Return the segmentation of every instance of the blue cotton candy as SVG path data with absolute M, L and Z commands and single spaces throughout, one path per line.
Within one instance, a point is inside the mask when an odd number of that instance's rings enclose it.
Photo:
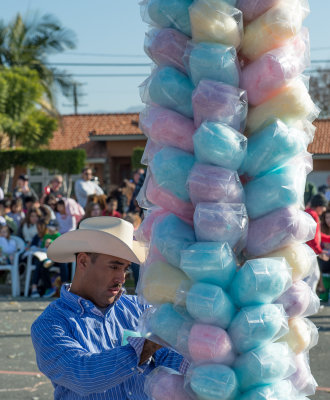
M 183 201 L 189 201 L 189 196 L 186 185 L 186 182 L 195 160 L 193 155 L 182 150 L 172 147 L 165 147 L 155 154 L 150 166 L 154 179 L 158 186 L 170 192 Z
M 147 7 L 148 13 L 150 18 L 153 22 L 161 27 L 166 28 L 175 28 L 187 35 L 191 36 L 191 31 L 189 14 L 188 7 L 192 4 L 193 0 L 150 0 Z
M 232 369 L 224 365 L 214 364 L 207 364 L 193 368 L 188 372 L 190 376 L 190 386 L 193 391 L 198 397 L 199 400 L 234 400 L 238 393 L 237 380 L 235 374 Z
M 288 207 L 297 203 L 301 203 L 305 185 L 299 185 L 299 181 L 303 172 L 303 171 L 293 165 L 288 165 L 271 171 L 265 175 L 249 182 L 244 188 L 246 196 L 246 207 L 250 218 L 255 219 L 267 214 L 280 208 Z
M 287 321 L 284 315 L 284 310 L 282 305 L 266 304 L 264 305 L 245 307 L 240 310 L 233 320 L 229 328 L 228 332 L 233 342 L 236 349 L 239 353 L 244 353 L 262 346 L 276 338 L 279 333 L 284 334 L 288 332 L 288 326 Z
M 271 303 L 278 298 L 281 294 L 285 292 L 291 284 L 292 280 L 288 265 L 284 258 L 278 258 L 274 259 L 270 258 L 262 258 L 246 261 L 242 268 L 237 271 L 231 284 L 229 291 L 233 301 L 238 307 L 250 306 L 254 305 Z
M 158 308 L 152 315 L 149 322 L 150 326 L 151 333 L 157 336 L 169 344 L 170 346 L 175 347 L 178 342 L 177 338 L 178 334 L 185 322 L 185 318 L 173 308 L 173 304 L 165 303 Z
M 261 385 L 273 384 L 291 375 L 295 370 L 291 351 L 290 351 L 286 343 L 270 343 L 265 346 L 241 355 L 237 358 L 234 364 L 234 368 L 239 384 L 240 391 L 243 392 Z
M 162 220 L 154 224 L 152 235 L 152 243 L 166 259 L 171 265 L 178 267 L 180 266 L 180 255 L 181 251 L 186 249 L 196 241 L 194 231 L 191 226 L 190 226 L 174 215 L 170 214 L 162 219 Z
M 193 281 L 207 283 L 219 286 L 224 289 L 227 288 L 232 280 L 237 268 L 236 260 L 233 252 L 228 243 L 214 242 L 198 242 L 181 251 L 181 260 L 180 267 Z
M 193 137 L 195 155 L 197 160 L 202 163 L 211 164 L 233 170 L 238 170 L 246 154 L 247 142 L 247 138 L 234 129 L 225 124 L 214 122 L 209 122 L 207 121 L 202 123 L 195 133 Z
M 151 76 L 148 89 L 151 102 L 178 112 L 189 118 L 193 118 L 192 99 L 192 94 L 194 87 L 189 78 L 181 72 L 172 67 L 164 67 L 155 71 L 154 75 Z
M 194 85 L 197 86 L 201 79 L 205 79 L 223 82 L 229 85 L 239 87 L 240 71 L 235 48 L 216 43 L 200 42 L 202 43 L 191 44 L 186 51 L 184 58 L 188 71 Z
M 252 177 L 257 177 L 266 173 L 269 171 L 278 167 L 284 163 L 289 159 L 306 150 L 308 143 L 307 136 L 304 131 L 289 127 L 280 120 L 276 120 L 275 122 L 267 126 L 256 133 L 249 137 L 246 157 L 241 167 L 241 173 L 246 173 Z
M 225 293 L 221 287 L 205 283 L 195 283 L 190 289 L 186 297 L 186 308 L 190 315 L 199 322 L 214 325 L 226 329 L 234 317 L 236 310 L 229 296 Z
M 272 385 L 270 385 L 257 387 L 257 388 L 250 390 L 239 397 L 237 400 L 274 400 L 272 399 L 281 400 L 287 400 L 292 399 L 293 391 L 293 386 L 289 380 L 282 380 Z M 293 398 L 296 399 L 296 397 Z

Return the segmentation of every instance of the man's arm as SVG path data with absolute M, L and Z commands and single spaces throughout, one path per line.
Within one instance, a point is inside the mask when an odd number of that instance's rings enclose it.
M 112 388 L 118 385 L 139 372 L 138 365 L 140 358 L 138 352 L 130 345 L 115 348 L 97 353 L 92 353 L 81 346 L 79 342 L 72 338 L 69 327 L 65 326 L 58 321 L 52 321 L 48 319 L 42 319 L 35 322 L 32 326 L 31 335 L 37 358 L 38 367 L 52 382 L 65 387 L 82 396 L 86 396 L 94 393 L 103 392 Z
M 78 202 L 82 207 L 85 207 L 87 199 L 87 194 L 85 190 L 83 189 L 81 180 L 77 180 L 75 183 L 75 195 Z

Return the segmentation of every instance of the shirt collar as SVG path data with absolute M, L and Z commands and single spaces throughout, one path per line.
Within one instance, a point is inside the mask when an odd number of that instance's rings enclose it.
M 71 292 L 70 291 L 71 284 L 64 284 L 61 288 L 60 296 L 63 301 L 72 309 L 76 312 L 82 315 L 86 312 L 91 312 L 96 315 L 103 316 L 107 315 L 109 312 L 118 301 L 122 295 L 126 292 L 123 287 L 116 297 L 114 302 L 108 306 L 107 310 L 104 314 L 99 310 L 93 302 Z

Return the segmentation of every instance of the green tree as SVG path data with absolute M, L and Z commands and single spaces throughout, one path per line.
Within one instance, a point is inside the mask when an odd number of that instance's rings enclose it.
M 44 89 L 39 79 L 37 72 L 24 68 L 15 67 L 11 68 L 6 68 L 2 67 L 0 70 L 0 130 L 9 140 L 9 147 L 14 148 L 17 144 L 21 146 L 37 148 L 48 143 L 54 131 L 57 127 L 57 121 L 38 108 L 38 104 L 44 93 Z
M 31 19 L 23 19 L 19 13 L 7 26 L 3 21 L 0 21 L 0 65 L 7 67 L 26 67 L 37 72 L 44 89 L 46 96 L 40 99 L 41 105 L 48 111 L 54 110 L 56 88 L 60 88 L 63 94 L 67 96 L 71 94 L 74 82 L 71 76 L 65 72 L 52 67 L 47 63 L 48 56 L 61 53 L 68 49 L 74 49 L 76 40 L 74 33 L 71 30 L 64 28 L 58 20 L 52 15 L 44 15 L 39 18 L 37 14 Z

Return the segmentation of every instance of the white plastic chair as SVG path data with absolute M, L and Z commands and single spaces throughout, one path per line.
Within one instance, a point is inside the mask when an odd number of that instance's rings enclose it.
M 14 255 L 14 259 L 12 264 L 2 265 L 0 265 L 0 270 L 3 271 L 9 271 L 11 275 L 12 297 L 16 297 L 20 296 L 20 290 L 19 267 L 19 260 L 20 256 L 24 251 L 25 247 L 25 243 L 20 237 L 14 236 L 12 234 L 11 238 L 15 240 L 17 249 Z

